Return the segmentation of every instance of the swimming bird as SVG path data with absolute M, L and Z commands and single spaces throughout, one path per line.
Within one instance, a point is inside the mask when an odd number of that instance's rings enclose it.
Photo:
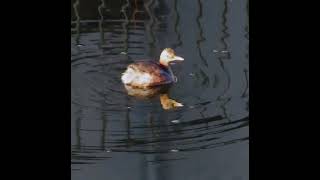
M 174 61 L 182 61 L 185 59 L 176 55 L 174 50 L 170 48 L 165 48 L 160 55 L 159 62 L 151 61 L 140 61 L 130 64 L 122 75 L 121 79 L 123 83 L 127 86 L 131 86 L 137 88 L 148 88 L 157 86 L 162 85 L 170 84 L 176 81 L 176 78 L 173 73 L 170 67 L 170 63 Z

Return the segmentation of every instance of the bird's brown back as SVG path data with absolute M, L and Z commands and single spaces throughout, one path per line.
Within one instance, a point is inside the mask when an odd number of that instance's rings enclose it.
M 164 66 L 158 63 L 151 61 L 138 61 L 140 62 L 136 62 L 128 66 L 131 68 L 142 73 L 147 73 L 151 75 L 152 77 L 152 83 L 149 85 L 152 86 L 166 84 L 172 82 L 172 80 L 169 72 L 167 68 Z

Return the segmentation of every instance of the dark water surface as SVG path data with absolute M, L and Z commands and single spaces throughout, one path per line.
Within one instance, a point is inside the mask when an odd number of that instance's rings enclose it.
M 73 180 L 249 180 L 249 80 L 248 35 L 249 31 L 248 20 L 248 0 L 72 0 L 71 39 L 71 88 L 71 140 L 72 144 L 71 155 L 71 172 Z M 151 58 L 158 60 L 161 50 L 167 47 L 171 47 L 186 60 L 182 63 L 171 66 L 179 81 L 169 89 L 170 97 L 184 104 L 184 107 L 170 110 L 163 110 L 158 98 L 143 100 L 128 96 L 119 78 L 128 64 L 140 59 Z

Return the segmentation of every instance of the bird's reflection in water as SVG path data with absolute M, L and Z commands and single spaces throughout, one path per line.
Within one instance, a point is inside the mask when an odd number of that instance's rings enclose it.
M 178 102 L 175 100 L 169 98 L 168 89 L 169 91 L 170 85 L 154 86 L 156 87 L 140 88 L 136 87 L 127 85 L 124 85 L 126 90 L 127 90 L 128 95 L 133 96 L 139 99 L 144 99 L 153 98 L 157 96 L 161 97 L 160 98 L 160 102 L 162 106 L 163 109 L 167 110 L 176 108 L 184 106 L 183 105 L 183 104 Z

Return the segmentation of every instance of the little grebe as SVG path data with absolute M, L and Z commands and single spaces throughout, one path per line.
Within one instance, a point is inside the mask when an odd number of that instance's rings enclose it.
M 175 77 L 169 65 L 171 63 L 169 62 L 177 61 L 181 61 L 185 60 L 182 57 L 176 56 L 174 50 L 170 48 L 166 48 L 161 52 L 159 63 L 150 61 L 142 61 L 133 63 L 128 66 L 127 70 L 123 73 L 121 78 L 122 82 L 126 85 L 135 87 L 140 88 L 146 88 L 160 85 L 169 84 L 175 81 Z

